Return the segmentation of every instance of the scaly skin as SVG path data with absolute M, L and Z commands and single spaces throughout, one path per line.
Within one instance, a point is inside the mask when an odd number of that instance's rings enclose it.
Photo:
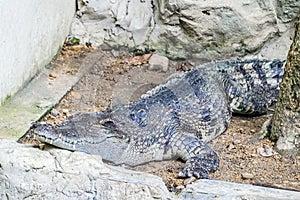
M 179 158 L 187 162 L 184 168 L 178 175 L 185 177 L 209 178 L 209 173 L 217 170 L 219 163 L 218 156 L 206 143 L 224 132 L 229 124 L 232 112 L 247 115 L 257 115 L 265 113 L 270 105 L 276 100 L 283 71 L 284 63 L 277 60 L 271 61 L 248 60 L 246 61 L 227 61 L 204 64 L 184 73 L 177 73 L 170 77 L 166 82 L 143 95 L 138 101 L 117 107 L 112 110 L 100 113 L 80 113 L 73 116 L 60 125 L 53 127 L 48 124 L 35 124 L 34 132 L 41 141 L 66 149 L 100 155 L 105 160 L 114 164 L 123 164 L 134 166 L 153 161 Z

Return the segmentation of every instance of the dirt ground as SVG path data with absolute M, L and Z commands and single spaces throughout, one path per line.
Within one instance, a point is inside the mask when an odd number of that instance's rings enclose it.
M 165 72 L 159 69 L 148 69 L 147 56 L 142 57 L 126 55 L 114 57 L 111 52 L 107 52 L 96 50 L 99 54 L 99 59 L 95 61 L 95 65 L 74 87 L 60 102 L 52 111 L 45 116 L 42 120 L 52 124 L 58 124 L 74 113 L 92 111 L 103 111 L 108 107 L 134 100 L 147 91 L 165 80 L 171 74 L 179 70 L 185 70 L 198 63 L 194 61 L 188 62 L 170 62 L 170 68 Z M 220 167 L 216 172 L 211 174 L 212 179 L 266 186 L 300 191 L 300 167 L 299 169 L 300 158 L 285 158 L 272 150 L 274 144 L 267 139 L 261 140 L 255 139 L 263 123 L 271 116 L 264 116 L 260 117 L 252 118 L 233 117 L 230 127 L 227 131 L 210 143 L 210 145 L 218 154 L 220 158 Z M 177 161 L 164 161 L 162 162 L 156 162 L 136 167 L 135 169 L 155 174 L 162 177 L 169 190 L 174 192 L 178 191 L 195 179 L 182 179 L 177 176 L 178 172 L 183 168 L 184 163 Z M 76 48 L 72 47 L 63 49 L 61 54 L 48 67 L 54 71 L 49 76 L 49 84 L 56 80 L 56 70 L 62 70 L 66 73 L 76 73 L 79 67 L 84 67 L 84 63 L 78 64 L 78 59 L 84 58 L 86 54 L 93 50 L 85 50 L 80 47 Z M 25 141 L 32 137 L 30 133 L 22 140 Z

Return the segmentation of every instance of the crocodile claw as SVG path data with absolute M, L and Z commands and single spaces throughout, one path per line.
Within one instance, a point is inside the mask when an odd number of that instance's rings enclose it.
M 185 166 L 184 168 L 179 174 L 180 177 L 195 177 L 199 179 L 210 179 L 209 172 L 212 172 L 216 171 L 219 165 L 219 161 L 218 158 L 216 154 L 212 154 L 205 158 L 199 157 L 197 156 L 193 157 L 187 161 Z
M 179 176 L 183 178 L 190 177 L 196 177 L 198 179 L 210 179 L 208 171 L 202 167 L 194 168 L 194 169 L 187 167 L 185 167 L 184 170 L 182 170 L 179 174 Z

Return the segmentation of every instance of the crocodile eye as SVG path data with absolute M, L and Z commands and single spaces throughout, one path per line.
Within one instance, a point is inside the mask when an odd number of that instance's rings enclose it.
M 144 109 L 140 109 L 140 111 L 139 109 L 137 113 L 140 118 L 142 118 L 146 117 L 146 111 Z
M 105 121 L 102 123 L 101 124 L 106 127 L 113 129 L 116 129 L 116 125 L 112 120 L 108 120 L 106 121 Z

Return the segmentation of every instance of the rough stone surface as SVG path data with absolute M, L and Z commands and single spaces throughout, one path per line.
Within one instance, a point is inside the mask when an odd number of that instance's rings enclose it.
M 166 28 L 172 34 L 165 37 L 160 41 L 169 40 L 168 51 L 179 54 L 177 56 L 192 54 L 200 56 L 215 57 L 223 56 L 233 51 L 237 55 L 242 55 L 248 52 L 253 52 L 262 47 L 264 43 L 273 38 L 278 31 L 275 15 L 272 10 L 272 5 L 270 1 L 261 4 L 255 0 L 239 1 L 200 1 L 180 1 L 183 3 L 174 3 L 172 6 L 172 1 L 159 1 L 160 5 L 164 7 L 159 13 Z M 178 44 L 183 48 L 178 50 Z M 171 43 L 176 41 L 176 46 Z M 170 41 L 170 39 L 175 39 L 175 41 Z
M 92 0 L 81 4 L 81 6 L 73 23 L 72 29 L 72 33 L 81 39 L 83 43 L 90 42 L 95 46 L 105 44 L 111 47 L 118 48 L 122 46 L 134 48 L 153 48 L 162 52 L 173 58 L 181 58 L 194 57 L 204 59 L 212 59 L 236 56 L 243 56 L 247 54 L 259 53 L 260 49 L 271 43 L 275 43 L 279 46 L 285 46 L 282 48 L 265 48 L 262 56 L 274 55 L 270 53 L 276 51 L 276 55 L 281 55 L 281 59 L 285 58 L 291 41 L 288 33 L 293 32 L 290 28 L 294 18 L 299 9 L 298 2 L 290 0 L 283 0 L 273 1 L 267 0 L 261 1 L 253 0 L 233 1 L 235 0 L 223 1 L 218 0 L 210 1 L 201 0 L 199 1 L 170 1 L 166 0 L 144 1 L 137 0 L 127 1 L 118 0 L 112 1 L 106 0 L 102 1 L 96 0 Z
M 134 171 L 115 166 L 104 164 L 99 156 L 91 155 L 79 152 L 72 152 L 64 150 L 47 148 L 44 151 L 30 146 L 19 144 L 12 140 L 0 139 L 0 199 L 102 199 L 187 199 L 228 199 L 286 199 L 291 200 L 300 198 L 300 192 L 275 189 L 244 184 L 239 184 L 213 180 L 199 180 L 194 183 L 189 185 L 178 194 L 170 193 L 162 181 L 159 177 L 141 172 Z
M 64 150 L 47 148 L 42 150 L 21 144 L 19 144 L 12 140 L 0 139 L 0 199 L 6 200 L 11 199 L 113 199 L 140 199 L 227 199 L 270 199 L 275 200 L 284 199 L 293 200 L 300 199 L 300 192 L 296 192 L 255 186 L 244 184 L 239 184 L 213 180 L 199 180 L 189 185 L 179 194 L 170 193 L 160 178 L 156 176 L 123 168 L 119 166 L 111 166 L 103 163 L 100 157 L 79 152 L 72 152 Z
M 270 188 L 250 185 L 233 183 L 220 181 L 200 180 L 188 186 L 182 192 L 182 197 L 186 199 L 193 199 L 197 200 L 199 199 L 214 200 L 218 199 L 219 200 L 262 200 L 298 200 L 300 197 L 300 192 L 288 191 Z
M 153 54 L 149 60 L 149 65 L 148 69 L 153 71 L 158 70 L 165 72 L 168 70 L 169 63 L 169 59 L 167 57 L 156 54 Z
M 173 196 L 167 190 L 161 178 L 148 174 L 127 170 L 121 167 L 115 167 L 104 164 L 99 156 L 89 155 L 83 153 L 66 151 L 58 149 L 51 149 L 48 151 L 44 151 L 28 146 L 22 145 L 10 140 L 0 139 L 0 199 L 54 199 L 92 199 L 165 199 Z
M 82 1 L 81 5 L 82 5 L 81 9 L 77 13 L 77 17 L 74 21 L 71 30 L 71 32 L 80 38 L 83 43 L 90 42 L 95 46 L 101 45 L 104 41 L 108 41 L 112 44 L 121 44 L 125 46 L 133 46 L 138 45 L 145 41 L 149 33 L 154 25 L 152 5 L 151 6 L 151 1 L 143 1 L 138 0 L 128 1 L 116 0 L 118 1 L 104 0 L 94 0 L 90 1 Z
M 300 1 L 298 0 L 276 0 L 276 10 L 278 18 L 284 22 L 290 22 L 294 20 L 300 12 Z

